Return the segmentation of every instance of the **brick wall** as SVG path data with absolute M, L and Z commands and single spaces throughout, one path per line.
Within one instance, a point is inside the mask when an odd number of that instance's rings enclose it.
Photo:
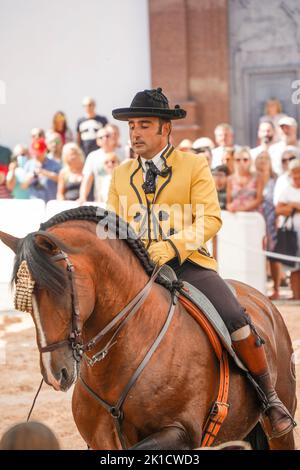
M 188 117 L 184 120 L 174 124 L 173 136 L 176 143 L 184 137 L 194 139 L 200 136 L 206 136 L 213 137 L 213 130 L 217 123 L 227 121 L 229 117 L 228 50 L 228 28 L 227 19 L 228 9 L 227 0 L 149 0 L 151 63 L 152 83 L 153 87 L 161 86 L 173 105 L 178 102 L 188 110 Z

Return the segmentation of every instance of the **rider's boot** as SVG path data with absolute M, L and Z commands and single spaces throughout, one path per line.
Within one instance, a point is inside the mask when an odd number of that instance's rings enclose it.
M 279 437 L 291 431 L 296 425 L 292 417 L 287 409 L 280 400 L 272 384 L 267 362 L 263 341 L 257 334 L 255 330 L 247 325 L 232 333 L 232 340 L 233 348 L 252 376 L 266 396 L 268 403 L 265 412 L 269 419 L 273 433 L 271 437 Z

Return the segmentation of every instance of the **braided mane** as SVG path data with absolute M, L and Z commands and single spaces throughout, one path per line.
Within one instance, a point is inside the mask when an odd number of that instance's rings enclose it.
M 146 272 L 150 276 L 154 269 L 155 265 L 151 259 L 142 241 L 138 237 L 130 225 L 115 213 L 99 207 L 91 206 L 83 206 L 81 207 L 64 211 L 54 216 L 44 223 L 40 224 L 40 230 L 44 231 L 51 227 L 68 221 L 85 220 L 100 224 L 107 229 L 115 234 L 116 238 L 124 240 L 138 259 Z M 158 276 L 156 282 L 160 284 L 171 291 L 177 287 L 176 282 L 167 281 L 164 277 Z M 182 283 L 178 282 L 178 286 Z

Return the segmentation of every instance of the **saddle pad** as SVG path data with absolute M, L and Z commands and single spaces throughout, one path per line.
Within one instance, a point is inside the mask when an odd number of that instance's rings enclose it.
M 194 303 L 197 308 L 201 310 L 207 319 L 213 327 L 218 335 L 223 345 L 235 362 L 238 367 L 244 371 L 248 370 L 239 359 L 232 347 L 232 343 L 230 335 L 226 326 L 223 320 L 214 306 L 206 296 L 198 289 L 184 280 L 184 288 L 180 290 L 181 294 Z M 170 266 L 164 265 L 161 271 L 161 275 L 171 281 L 177 280 L 177 276 Z M 227 282 L 228 287 L 231 289 L 234 295 L 236 294 L 232 286 Z
M 231 291 L 234 296 L 237 297 L 236 291 L 234 287 L 231 285 L 229 281 L 225 280 L 224 280 L 227 285 L 227 286 Z

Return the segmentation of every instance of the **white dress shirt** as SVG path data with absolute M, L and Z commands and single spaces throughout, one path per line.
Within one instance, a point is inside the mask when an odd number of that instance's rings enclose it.
M 166 150 L 168 146 L 168 144 L 162 151 L 157 154 L 151 159 L 146 159 L 142 157 L 140 157 L 143 171 L 143 178 L 145 182 L 147 167 L 146 162 L 148 162 L 152 161 L 154 164 L 158 169 L 160 172 L 163 168 L 164 164 L 164 160 L 161 156 Z

